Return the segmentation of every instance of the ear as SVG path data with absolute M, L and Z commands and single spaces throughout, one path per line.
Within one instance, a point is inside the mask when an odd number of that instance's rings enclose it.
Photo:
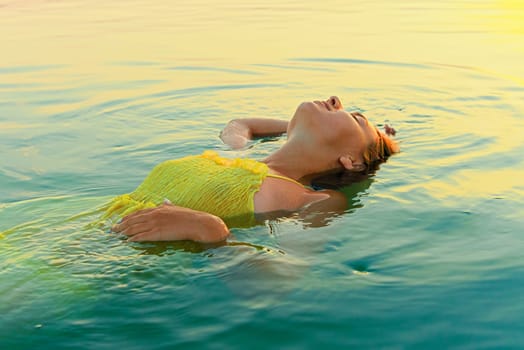
M 365 170 L 365 165 L 361 163 L 355 163 L 351 156 L 348 155 L 339 157 L 339 161 L 342 166 L 347 170 L 352 171 L 361 171 Z
M 353 170 L 354 167 L 353 162 L 350 156 L 346 155 L 347 156 L 340 156 L 339 159 L 340 164 L 347 170 Z

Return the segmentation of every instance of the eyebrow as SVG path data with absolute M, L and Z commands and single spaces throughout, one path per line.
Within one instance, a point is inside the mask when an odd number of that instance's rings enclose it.
M 375 131 L 379 139 L 381 138 L 381 134 L 378 128 L 379 127 L 374 126 Z

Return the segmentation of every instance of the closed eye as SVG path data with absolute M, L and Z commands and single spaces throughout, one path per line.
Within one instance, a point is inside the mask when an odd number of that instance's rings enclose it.
M 360 125 L 361 121 L 362 120 L 363 120 L 366 126 L 369 123 L 366 117 L 360 113 L 358 112 L 352 112 L 351 115 Z

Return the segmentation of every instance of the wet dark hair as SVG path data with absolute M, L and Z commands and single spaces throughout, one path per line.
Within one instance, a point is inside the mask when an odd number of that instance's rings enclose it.
M 339 190 L 350 185 L 361 182 L 368 179 L 373 176 L 380 166 L 383 161 L 374 161 L 371 163 L 366 165 L 366 167 L 358 171 L 345 169 L 328 172 L 317 176 L 311 180 L 311 185 L 315 190 L 328 189 Z
M 377 138 L 367 149 L 364 153 L 363 157 L 365 165 L 368 167 L 372 166 L 373 163 L 378 162 L 380 163 L 385 161 L 393 154 L 399 152 L 399 147 L 397 143 L 388 136 L 382 132 L 375 128 L 377 134 Z M 386 124 L 385 130 L 388 135 L 393 135 L 397 132 Z

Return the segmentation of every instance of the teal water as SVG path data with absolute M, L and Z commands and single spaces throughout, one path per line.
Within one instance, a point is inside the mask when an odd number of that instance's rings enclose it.
M 524 261 L 522 257 L 524 217 L 524 75 L 522 50 L 524 7 L 513 1 L 401 2 L 267 2 L 203 1 L 176 5 L 168 1 L 105 2 L 76 0 L 69 2 L 0 2 L 0 38 L 3 48 L 0 70 L 0 349 L 104 349 L 243 348 L 313 349 L 320 348 L 517 349 L 524 348 Z M 248 229 L 234 229 L 228 244 L 207 246 L 194 243 L 127 243 L 117 235 L 86 227 L 94 215 L 79 216 L 118 194 L 132 191 L 158 162 L 213 149 L 227 156 L 264 157 L 282 144 L 283 138 L 253 142 L 246 150 L 232 151 L 220 143 L 219 131 L 231 118 L 257 116 L 289 118 L 300 101 L 327 97 L 336 93 L 348 108 L 362 111 L 378 124 L 392 123 L 403 151 L 385 163 L 373 177 L 347 189 L 353 207 L 324 227 L 310 228 L 290 217 Z

